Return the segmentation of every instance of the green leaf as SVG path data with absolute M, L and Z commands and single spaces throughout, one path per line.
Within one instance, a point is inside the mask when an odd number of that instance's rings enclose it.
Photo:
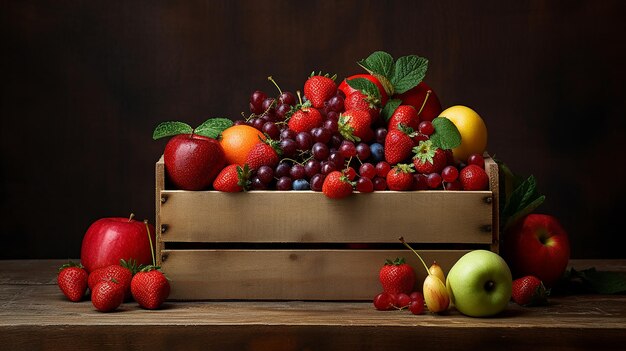
M 189 125 L 183 122 L 170 121 L 168 122 L 163 122 L 158 125 L 155 129 L 153 133 L 153 139 L 156 140 L 161 138 L 166 137 L 182 134 L 190 134 L 193 132 L 193 128 Z
M 594 267 L 588 269 L 577 271 L 572 267 L 566 275 L 570 280 L 578 278 L 587 289 L 593 292 L 601 294 L 617 294 L 626 292 L 626 272 L 597 271 Z
M 503 225 L 505 230 L 513 226 L 517 220 L 523 217 L 523 215 L 533 212 L 545 200 L 545 196 L 540 195 L 536 187 L 536 179 L 531 175 L 516 188 L 512 193 L 501 214 L 501 225 Z
M 222 118 L 211 118 L 204 122 L 199 126 L 195 130 L 195 134 L 205 136 L 210 138 L 217 139 L 221 133 L 223 131 L 233 125 L 233 123 L 230 119 Z
M 401 104 L 403 102 L 399 99 L 389 99 L 386 104 L 381 111 L 381 115 L 384 119 L 384 121 L 388 122 L 395 111 Z
M 379 75 L 385 77 L 390 77 L 393 69 L 393 65 L 394 61 L 391 55 L 383 51 L 376 51 L 366 58 L 356 63 L 373 75 Z
M 396 94 L 400 94 L 405 92 L 416 86 L 424 79 L 428 66 L 428 59 L 414 55 L 407 55 L 399 58 L 394 64 L 393 69 L 389 78 Z
M 431 142 L 432 141 L 433 145 L 442 149 L 453 149 L 461 144 L 461 136 L 457 128 L 454 123 L 447 118 L 443 117 L 438 117 L 432 120 L 435 131 L 430 137 Z
M 380 102 L 381 96 L 377 86 L 369 80 L 365 78 L 356 78 L 352 79 L 346 80 L 346 83 L 351 87 L 359 91 L 365 95 L 373 98 Z

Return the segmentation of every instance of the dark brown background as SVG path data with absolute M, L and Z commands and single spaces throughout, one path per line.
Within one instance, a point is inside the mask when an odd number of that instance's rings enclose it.
M 625 2 L 621 1 L 342 1 L 338 2 L 262 1 L 48 1 L 1 1 L 2 75 L 0 193 L 1 258 L 63 258 L 79 256 L 81 239 L 90 223 L 100 217 L 136 215 L 154 220 L 154 165 L 166 143 L 150 139 L 153 128 L 163 120 L 181 120 L 195 126 L 211 116 L 236 118 L 247 109 L 248 96 L 255 88 L 275 92 L 265 77 L 272 74 L 286 91 L 301 89 L 306 76 L 315 69 L 339 74 L 340 78 L 361 71 L 354 62 L 379 49 L 397 56 L 416 54 L 430 58 L 426 81 L 436 90 L 444 107 L 462 103 L 479 111 L 489 127 L 489 150 L 519 173 L 535 175 L 547 200 L 539 211 L 556 215 L 571 234 L 573 257 L 626 258 L 617 241 L 623 236 L 621 205 L 626 191 L 623 156 L 625 123 Z

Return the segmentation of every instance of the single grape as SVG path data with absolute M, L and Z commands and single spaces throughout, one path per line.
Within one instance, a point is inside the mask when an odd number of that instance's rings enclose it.
M 246 123 L 246 121 L 242 119 L 237 119 L 239 120 L 235 120 L 233 123 L 233 125 L 245 125 Z
M 332 96 L 327 102 L 330 111 L 338 112 L 342 112 L 344 109 L 344 100 L 342 97 L 338 96 Z
M 263 101 L 261 106 L 264 112 L 265 111 L 266 111 L 273 107 L 275 104 L 275 99 L 271 97 L 269 97 L 264 100 Z
M 377 163 L 375 167 L 377 172 L 377 176 L 381 177 L 382 178 L 386 178 L 387 175 L 391 169 L 391 166 L 385 161 L 381 161 Z
M 338 149 L 341 145 L 344 140 L 340 133 L 335 133 L 331 138 L 330 145 L 333 147 Z
M 256 175 L 264 184 L 268 184 L 273 180 L 274 174 L 274 170 L 270 167 L 266 165 L 262 165 L 264 166 L 259 167 L 256 173 Z
M 319 160 L 320 161 L 326 160 L 330 155 L 330 150 L 327 145 L 321 142 L 316 142 L 312 147 L 311 151 L 315 159 Z
M 338 122 L 339 120 L 339 113 L 338 113 L 335 111 L 328 111 L 326 115 L 327 120 L 331 120 L 335 122 Z
M 259 175 L 255 175 L 250 178 L 251 185 L 251 189 L 256 190 L 263 190 L 267 189 L 267 184 L 262 181 L 258 176 Z
M 419 123 L 418 127 L 418 131 L 423 134 L 429 136 L 433 134 L 434 132 L 434 127 L 431 121 L 423 121 Z
M 304 166 L 300 164 L 296 164 L 291 167 L 290 173 L 289 173 L 292 179 L 296 180 L 297 179 L 302 179 L 306 176 L 306 172 Z
M 336 170 L 337 170 L 336 164 L 332 161 L 325 161 L 321 162 L 321 171 L 323 175 L 327 175 L 332 172 Z
M 323 181 L 324 183 L 325 175 L 323 174 L 319 173 L 317 174 L 316 174 L 311 177 L 310 184 L 311 190 L 319 192 L 322 191 Z
M 344 140 L 341 144 L 339 148 L 339 152 L 343 157 L 347 159 L 351 157 L 353 157 L 357 155 L 357 151 L 355 146 L 353 142 L 348 140 Z
M 426 181 L 430 189 L 435 189 L 439 188 L 442 184 L 442 178 L 440 174 L 438 173 L 431 173 L 427 175 L 426 176 Z
M 323 123 L 323 128 L 327 129 L 328 130 L 332 133 L 336 133 L 338 130 L 338 123 L 336 120 L 330 119 L 326 119 Z
M 331 152 L 328 158 L 328 160 L 334 162 L 334 163 L 336 166 L 342 168 L 345 163 L 345 159 L 343 155 L 338 151 L 333 151 L 335 152 Z
M 310 178 L 321 171 L 321 166 L 320 161 L 319 161 L 315 159 L 311 159 L 304 164 L 306 176 Z
M 292 139 L 284 139 L 280 141 L 280 147 L 282 150 L 282 155 L 287 158 L 294 158 L 297 153 L 298 146 L 296 142 Z
M 455 181 L 458 177 L 459 173 L 457 168 L 453 166 L 447 166 L 442 170 L 441 175 L 443 181 L 447 182 L 451 182 Z
M 263 126 L 266 122 L 264 119 L 260 118 L 255 118 L 253 122 L 252 126 L 258 130 L 261 131 Z
M 311 134 L 313 137 L 315 142 L 318 142 L 326 144 L 329 142 L 332 136 L 332 132 L 329 130 L 323 127 L 316 127 L 311 130 Z
M 362 177 L 366 177 L 372 179 L 377 173 L 376 169 L 374 165 L 370 163 L 363 163 L 359 168 L 359 175 Z
M 267 94 L 265 92 L 257 90 L 257 91 L 253 92 L 250 97 L 250 111 L 255 114 L 259 114 L 263 112 L 264 111 L 262 107 L 263 101 L 267 98 Z
M 290 139 L 295 140 L 297 134 L 296 133 L 296 132 L 288 128 L 286 128 L 281 131 L 280 138 L 281 140 L 286 139 Z
M 275 170 L 274 175 L 278 178 L 289 176 L 291 168 L 291 166 L 288 162 L 284 161 L 281 161 L 277 166 Z
M 278 190 L 291 190 L 292 188 L 292 180 L 290 177 L 286 176 L 283 176 L 279 178 L 276 184 L 277 191 Z
M 356 147 L 357 156 L 359 160 L 364 161 L 368 159 L 371 155 L 371 150 L 369 145 L 365 143 L 359 143 Z
M 458 179 L 452 182 L 446 183 L 445 184 L 444 189 L 447 190 L 463 190 L 461 182 Z
M 426 176 L 423 174 L 418 173 L 414 173 L 413 175 L 414 179 L 412 190 L 425 190 L 430 189 L 426 180 Z
M 291 110 L 291 106 L 287 104 L 281 103 L 276 107 L 275 112 L 274 111 L 277 120 L 281 121 L 285 120 L 285 118 L 287 114 Z
M 293 190 L 311 190 L 309 182 L 305 179 L 297 179 L 293 181 L 292 186 Z
M 277 125 L 273 122 L 268 121 L 264 123 L 262 128 L 261 131 L 265 134 L 267 134 L 270 138 L 275 140 L 279 138 L 280 136 L 280 131 Z
M 388 132 L 386 128 L 384 128 L 380 127 L 382 128 L 377 128 L 375 131 L 375 139 L 377 143 L 384 144 L 386 136 Z
M 373 301 L 374 307 L 378 310 L 385 311 L 393 309 L 393 298 L 391 294 L 383 292 L 383 293 L 376 295 Z
M 400 293 L 395 296 L 395 307 L 403 309 L 402 308 L 408 307 L 411 301 L 411 299 L 408 294 L 402 293 Z
M 415 299 L 411 300 L 408 307 L 411 313 L 415 315 L 419 315 L 423 313 L 424 311 L 424 303 L 423 296 L 421 300 Z
M 485 167 L 485 163 L 484 158 L 482 155 L 475 153 L 476 154 L 472 154 L 468 157 L 467 164 L 470 165 L 476 165 L 484 169 Z
M 309 150 L 313 144 L 313 138 L 311 134 L 308 132 L 304 131 L 297 134 L 295 139 L 299 150 Z
M 290 92 L 285 91 L 279 96 L 278 100 L 283 104 L 293 106 L 296 104 L 296 98 L 294 94 Z
M 343 174 L 345 174 L 348 178 L 351 181 L 355 179 L 356 177 L 356 172 L 354 168 L 352 167 L 347 167 L 347 168 L 343 170 Z
M 363 193 L 370 193 L 374 191 L 374 185 L 371 179 L 367 177 L 361 176 L 357 181 L 356 186 L 356 190 Z
M 374 177 L 372 181 L 374 186 L 374 190 L 379 191 L 385 190 L 387 187 L 386 179 L 382 177 L 377 176 L 375 177 Z
M 376 163 L 381 162 L 379 161 L 384 161 L 384 147 L 382 144 L 378 143 L 372 143 L 370 146 L 371 157 L 373 162 Z

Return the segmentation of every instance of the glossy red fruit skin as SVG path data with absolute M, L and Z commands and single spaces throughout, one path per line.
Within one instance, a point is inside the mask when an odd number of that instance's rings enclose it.
M 537 276 L 547 287 L 552 287 L 560 278 L 567 268 L 570 255 L 570 246 L 568 234 L 557 219 L 553 216 L 544 214 L 533 213 L 524 217 L 513 227 L 506 231 L 507 240 L 503 242 L 503 256 L 511 268 L 514 278 L 529 275 Z
M 489 179 L 484 169 L 483 169 L 478 166 L 474 165 L 468 165 L 461 170 L 459 174 L 459 180 L 464 190 L 470 191 L 474 191 L 487 190 L 489 185 Z
M 385 311 L 392 310 L 393 308 L 394 296 L 388 293 L 384 292 L 375 296 L 373 303 L 376 309 L 381 311 Z
M 93 290 L 96 284 L 102 281 L 110 280 L 114 279 L 120 286 L 124 291 L 124 300 L 128 300 L 132 297 L 130 289 L 130 285 L 133 275 L 133 273 L 128 269 L 118 264 L 116 265 L 111 265 L 99 268 L 93 271 L 89 274 L 87 282 L 90 289 Z
M 117 283 L 110 281 L 102 281 L 97 283 L 91 293 L 91 300 L 94 307 L 101 312 L 110 312 L 118 308 L 122 303 L 124 299 L 124 291 Z
M 57 277 L 57 282 L 59 287 L 63 293 L 70 301 L 75 302 L 81 301 L 85 294 L 87 287 L 88 273 L 81 267 L 72 266 L 72 267 L 63 268 L 59 273 Z
M 166 145 L 164 153 L 164 163 L 167 176 L 175 188 L 186 190 L 201 190 L 209 187 L 219 172 L 225 166 L 225 158 L 223 149 L 217 140 L 199 135 L 191 134 L 181 134 L 171 138 Z
M 88 272 L 92 272 L 99 268 L 119 264 L 121 258 L 129 262 L 132 259 L 137 261 L 137 264 L 148 264 L 152 263 L 152 255 L 145 222 L 132 219 L 119 217 L 112 217 L 100 219 L 91 224 L 83 238 L 81 249 L 81 263 Z M 155 243 L 155 229 L 153 225 L 149 224 L 150 233 L 153 247 Z
M 425 82 L 421 82 L 415 87 L 401 94 L 395 95 L 394 98 L 398 98 L 402 100 L 402 104 L 407 105 L 412 105 L 419 113 L 419 117 L 420 121 L 431 121 L 435 118 L 438 117 L 442 110 L 441 104 L 436 94 Z M 423 108 L 424 101 L 429 90 L 431 91 Z
M 388 96 L 384 88 L 377 78 L 369 74 L 357 74 L 348 77 L 342 81 L 339 85 L 338 89 L 343 92 L 346 97 L 356 90 L 351 87 L 347 84 L 346 80 L 349 80 L 359 78 L 363 78 L 367 79 L 376 85 L 378 89 L 381 96 L 381 106 L 385 106 L 388 100 Z
M 171 288 L 168 280 L 159 270 L 151 270 L 146 272 L 138 272 L 133 278 L 131 282 L 131 290 L 133 298 L 137 301 L 142 308 L 149 309 L 158 309 L 165 301 L 169 295 Z

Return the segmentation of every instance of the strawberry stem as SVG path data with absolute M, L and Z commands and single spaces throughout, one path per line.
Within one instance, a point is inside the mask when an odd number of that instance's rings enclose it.
M 151 254 L 152 258 L 153 266 L 156 266 L 155 252 L 154 251 L 153 244 L 151 239 L 151 235 L 147 219 L 145 219 L 144 222 L 148 235 L 149 242 L 150 246 Z
M 428 275 L 430 275 L 431 274 L 427 266 L 424 261 L 418 253 L 407 243 L 406 242 L 403 237 L 400 237 L 399 240 L 417 256 L 423 265 L 426 270 Z

